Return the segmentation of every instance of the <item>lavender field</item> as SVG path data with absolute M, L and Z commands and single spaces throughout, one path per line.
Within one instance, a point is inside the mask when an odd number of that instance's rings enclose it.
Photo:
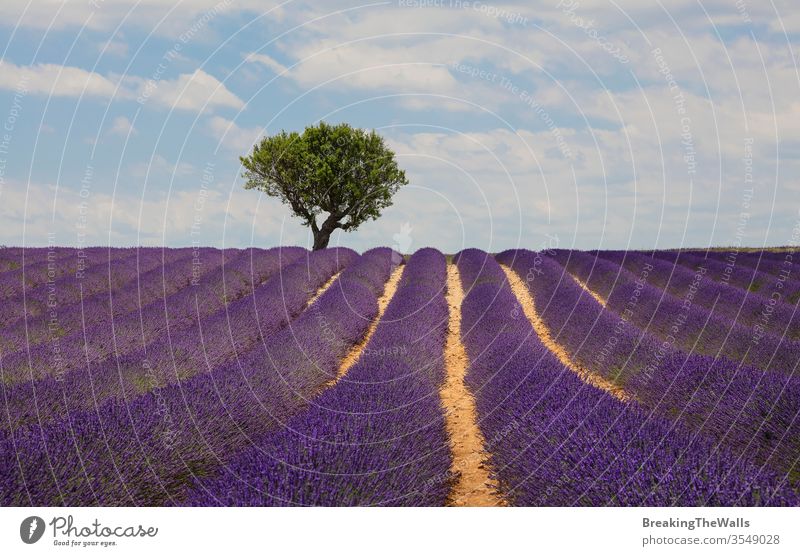
M 449 256 L 428 247 L 406 256 L 384 247 L 359 253 L 346 248 L 184 249 L 106 248 L 0 248 L 0 374 L 3 394 L 0 422 L 0 506 L 353 506 L 799 506 L 800 494 L 800 258 L 790 251 L 506 251 L 495 255 L 471 248 Z

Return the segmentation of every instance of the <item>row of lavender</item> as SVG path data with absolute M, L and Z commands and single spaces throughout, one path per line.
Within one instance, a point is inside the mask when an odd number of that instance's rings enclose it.
M 668 294 L 648 287 L 643 280 L 631 281 L 624 271 L 608 262 L 580 252 L 557 253 L 552 257 L 524 251 L 509 251 L 498 256 L 498 260 L 511 266 L 525 279 L 542 318 L 557 340 L 578 363 L 623 387 L 641 405 L 666 419 L 676 419 L 683 426 L 706 438 L 739 460 L 748 460 L 767 467 L 788 480 L 796 480 L 800 448 L 800 380 L 789 373 L 763 371 L 727 358 L 703 356 L 679 349 L 668 337 L 680 337 L 680 329 L 694 325 L 682 305 L 671 312 L 653 312 L 650 307 Z M 570 272 L 588 282 L 589 287 L 607 296 L 608 304 L 605 308 L 574 281 Z
M 162 252 L 153 248 L 137 253 L 132 250 L 115 257 L 110 253 L 84 253 L 79 266 L 75 254 L 64 261 L 52 260 L 36 265 L 29 266 L 15 273 L 8 272 L 0 275 L 0 287 L 6 291 L 0 306 L 0 324 L 4 328 L 48 313 L 52 308 L 63 307 L 104 291 L 113 291 L 136 277 L 138 273 L 146 272 L 174 258 L 184 258 L 191 255 L 191 249 L 179 249 Z
M 469 291 L 462 307 L 462 335 L 471 363 L 467 382 L 475 394 L 481 427 L 504 495 L 517 505 L 796 505 L 800 500 L 780 475 L 741 459 L 684 425 L 636 403 L 625 403 L 583 381 L 564 367 L 541 342 L 524 316 L 498 264 L 485 253 L 467 249 L 456 258 L 459 270 Z M 541 284 L 560 285 L 556 263 L 531 252 L 506 252 L 497 257 L 523 277 L 536 276 L 526 281 L 540 314 L 559 313 L 567 316 L 583 312 L 580 298 L 547 300 L 542 294 Z M 573 335 L 585 337 L 581 330 Z
M 601 259 L 587 253 L 559 251 L 552 256 L 593 291 L 603 297 L 611 309 L 626 316 L 627 320 L 680 350 L 729 359 L 763 369 L 790 374 L 800 357 L 800 342 L 790 339 L 787 330 L 795 334 L 793 321 L 800 318 L 792 314 L 794 308 L 785 304 L 769 304 L 768 300 L 742 290 L 722 285 L 707 277 L 703 269 L 692 270 L 682 267 L 675 268 L 665 261 L 636 253 L 605 252 Z M 776 330 L 771 331 L 764 327 L 756 328 L 747 324 L 746 314 L 756 311 L 765 311 L 769 306 L 778 317 L 769 321 Z M 735 300 L 741 303 L 738 308 L 731 303 Z M 776 332 L 788 325 L 781 335 Z M 786 318 L 782 324 L 777 318 Z
M 63 278 L 79 277 L 97 267 L 108 266 L 112 261 L 129 258 L 133 254 L 134 250 L 122 248 L 106 248 L 97 247 L 80 250 L 71 248 L 55 248 L 45 252 L 43 256 L 35 256 L 33 260 L 24 264 L 22 260 L 9 271 L 0 273 L 0 299 L 12 299 L 24 293 L 31 293 L 37 290 L 45 288 L 47 284 Z M 142 254 L 152 254 L 156 249 L 144 248 Z M 186 251 L 191 249 L 182 249 Z
M 0 345 L 7 349 L 26 347 L 37 343 L 47 336 L 67 334 L 82 323 L 81 314 L 88 324 L 107 318 L 112 310 L 117 317 L 172 293 L 196 281 L 206 273 L 219 268 L 224 263 L 229 263 L 239 255 L 241 250 L 196 249 L 129 249 L 118 255 L 97 254 L 87 259 L 84 270 L 78 270 L 76 251 L 62 260 L 43 263 L 45 275 L 32 277 L 26 272 L 25 279 L 32 284 L 14 295 L 4 298 L 0 310 L 0 323 L 3 329 Z M 10 277 L 8 272 L 2 278 Z
M 182 503 L 188 487 L 200 477 L 211 478 L 224 467 L 227 456 L 284 423 L 291 415 L 301 410 L 335 373 L 340 360 L 363 335 L 377 311 L 377 298 L 391 270 L 394 254 L 388 248 L 369 251 L 349 264 L 333 285 L 293 321 L 288 314 L 283 328 L 266 335 L 246 352 L 208 372 L 153 389 L 131 398 L 110 397 L 91 410 L 68 409 L 68 415 L 49 424 L 23 426 L 3 432 L 0 442 L 0 502 L 4 505 L 88 505 L 92 504 L 113 505 Z M 308 284 L 314 272 L 308 263 L 304 265 L 310 278 L 301 283 Z
M 145 349 L 148 344 L 190 326 L 204 316 L 224 311 L 231 302 L 254 293 L 263 282 L 306 252 L 300 248 L 287 247 L 263 251 L 245 251 L 226 263 L 221 252 L 210 253 L 201 272 L 194 270 L 194 258 L 182 259 L 144 275 L 135 287 L 125 288 L 117 293 L 100 295 L 60 310 L 55 319 L 63 334 L 52 336 L 50 321 L 52 317 L 46 316 L 21 327 L 4 330 L 2 337 L 7 345 L 12 345 L 3 362 L 3 379 L 7 383 L 37 379 L 106 364 L 111 356 L 118 358 L 133 351 Z M 321 278 L 311 285 L 317 287 L 334 272 L 340 258 L 356 256 L 350 250 L 325 258 L 331 262 L 320 269 Z M 35 338 L 51 340 L 36 343 Z
M 662 253 L 628 252 L 607 251 L 598 253 L 601 258 L 609 260 L 639 276 L 644 275 L 646 281 L 678 297 L 685 297 L 692 290 L 692 303 L 750 328 L 760 336 L 770 334 L 790 340 L 800 340 L 800 318 L 795 310 L 796 302 L 789 301 L 794 292 L 800 291 L 800 272 L 795 276 L 790 272 L 778 276 L 767 275 L 757 292 L 748 287 L 752 269 L 729 267 L 718 261 L 693 257 L 690 265 L 676 264 Z M 740 273 L 745 276 L 738 286 L 727 278 Z M 681 258 L 685 263 L 689 258 Z
M 199 478 L 188 502 L 197 505 L 313 505 L 336 506 L 367 505 L 444 505 L 448 493 L 450 460 L 448 440 L 438 391 L 444 378 L 443 353 L 449 311 L 444 296 L 446 272 L 445 257 L 433 249 L 423 249 L 414 254 L 408 261 L 398 288 L 369 343 L 358 361 L 341 380 L 318 397 L 309 409 L 290 420 L 280 430 L 260 438 L 233 458 L 224 475 L 209 481 Z
M 39 380 L 19 382 L 7 390 L 8 418 L 1 428 L 12 428 L 31 423 L 42 423 L 57 419 L 76 409 L 90 409 L 112 398 L 129 399 L 158 387 L 184 380 L 204 370 L 212 370 L 247 352 L 261 339 L 266 338 L 284 327 L 303 310 L 312 294 L 335 273 L 356 259 L 357 255 L 351 250 L 329 249 L 298 258 L 290 248 L 287 253 L 262 254 L 255 277 L 272 276 L 250 293 L 212 312 L 213 308 L 221 305 L 219 298 L 205 283 L 189 293 L 199 296 L 193 300 L 182 290 L 169 298 L 166 310 L 172 317 L 166 319 L 167 333 L 157 337 L 142 348 L 126 354 L 118 348 L 116 358 L 84 361 L 85 368 L 77 366 L 59 375 L 47 376 Z M 198 312 L 183 319 L 176 318 L 177 312 L 197 305 Z M 294 261 L 271 275 L 285 258 Z M 250 288 L 243 284 L 239 289 L 228 288 L 228 294 L 232 291 L 243 292 Z
M 775 277 L 782 277 L 782 298 L 793 304 L 800 301 L 800 259 L 795 259 L 793 252 L 778 254 L 766 252 L 755 254 L 739 254 L 734 258 L 729 256 L 724 257 L 715 252 L 703 253 L 688 251 L 654 251 L 653 256 L 691 268 L 705 266 L 714 279 L 754 292 L 767 292 L 777 282 Z M 767 295 L 771 295 L 771 290 Z
M 147 310 L 117 318 L 125 335 L 138 323 L 141 339 L 123 342 L 56 376 L 34 375 L 22 353 L 10 356 L 12 373 L 3 393 L 7 422 L 0 434 L 0 504 L 441 505 L 448 495 L 450 458 L 439 398 L 447 308 L 444 301 L 445 263 L 443 255 L 427 248 L 410 258 L 398 290 L 360 360 L 343 379 L 328 388 L 345 354 L 364 336 L 396 254 L 385 248 L 358 255 L 345 249 L 308 253 L 284 249 L 282 256 L 261 252 L 223 260 L 204 275 L 200 289 L 182 287 L 153 301 Z M 725 339 L 740 328 L 705 308 L 682 318 L 677 332 L 670 327 L 683 308 L 670 293 L 643 284 L 639 277 L 611 261 L 573 252 L 549 257 L 525 251 L 506 252 L 497 257 L 524 278 L 544 321 L 573 359 L 623 386 L 636 400 L 626 404 L 578 379 L 546 349 L 522 314 L 498 264 L 485 253 L 468 249 L 455 258 L 468 293 L 463 306 L 462 336 L 472 363 L 467 382 L 476 396 L 480 422 L 506 500 L 522 505 L 799 504 L 786 478 L 796 477 L 800 389 L 789 373 L 765 372 L 736 363 Z M 679 332 L 685 328 L 732 360 L 689 355 Z M 605 309 L 571 278 L 571 271 L 608 299 Z M 332 286 L 309 307 L 311 294 L 340 271 Z M 694 268 L 664 263 L 691 276 L 691 292 L 699 290 Z M 113 325 L 98 319 L 96 329 Z
M 724 250 L 716 249 L 694 249 L 655 251 L 651 253 L 674 260 L 678 257 L 687 256 L 700 257 L 706 259 L 713 259 L 724 263 L 726 267 L 731 269 L 738 266 L 752 269 L 769 274 L 780 275 L 789 272 L 797 279 L 800 274 L 800 253 L 797 248 L 788 247 L 784 248 L 760 250 L 756 249 L 749 250 L 731 249 Z

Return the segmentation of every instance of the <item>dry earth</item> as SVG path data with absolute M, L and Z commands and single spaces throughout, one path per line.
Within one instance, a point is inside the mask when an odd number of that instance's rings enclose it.
M 505 265 L 501 266 L 506 275 L 512 290 L 522 308 L 524 313 L 533 326 L 535 331 L 544 345 L 569 369 L 576 373 L 582 380 L 613 395 L 621 401 L 627 401 L 631 398 L 624 390 L 606 379 L 597 373 L 572 360 L 565 348 L 556 342 L 547 326 L 536 311 L 534 301 L 522 279 L 513 271 Z

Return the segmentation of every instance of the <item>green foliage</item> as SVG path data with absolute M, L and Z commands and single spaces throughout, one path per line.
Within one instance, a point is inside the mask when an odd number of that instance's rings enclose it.
M 347 124 L 330 125 L 322 122 L 317 126 L 307 127 L 303 133 L 282 131 L 261 141 L 249 156 L 240 158 L 245 169 L 246 189 L 257 189 L 282 200 L 314 232 L 316 249 L 324 236 L 324 247 L 327 243 L 327 236 L 337 228 L 347 231 L 357 229 L 363 222 L 376 219 L 384 208 L 390 206 L 392 197 L 401 186 L 408 183 L 404 172 L 398 168 L 393 153 L 376 132 L 354 128 Z M 320 226 L 316 218 L 323 213 L 329 213 Z

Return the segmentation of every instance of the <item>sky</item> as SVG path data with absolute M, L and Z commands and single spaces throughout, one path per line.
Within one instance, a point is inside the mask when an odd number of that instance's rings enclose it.
M 451 253 L 470 246 L 496 252 L 513 247 L 603 249 L 797 244 L 800 237 L 800 79 L 797 60 L 800 16 L 790 0 L 566 0 L 498 3 L 449 0 L 338 1 L 187 0 L 171 3 L 154 0 L 16 0 L 0 2 L 0 245 L 207 245 L 221 247 L 312 245 L 309 231 L 277 200 L 244 188 L 240 161 L 258 139 L 284 129 L 300 131 L 323 120 L 377 130 L 394 151 L 409 180 L 382 216 L 350 233 L 336 233 L 330 243 L 360 250 L 383 244 L 408 253 L 426 245 Z

